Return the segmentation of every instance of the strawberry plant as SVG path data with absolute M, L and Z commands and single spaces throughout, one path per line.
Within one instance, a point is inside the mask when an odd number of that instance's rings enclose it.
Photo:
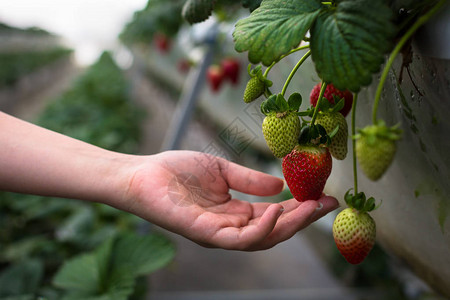
M 347 193 L 345 199 L 348 206 L 336 220 L 336 225 L 354 221 L 359 225 L 347 232 L 337 229 L 335 239 L 339 248 L 350 263 L 360 263 L 371 249 L 375 238 L 375 222 L 367 213 L 375 207 L 373 198 L 366 199 L 364 193 L 358 191 L 357 162 L 367 178 L 373 181 L 379 180 L 388 170 L 395 157 L 396 141 L 402 137 L 398 125 L 390 125 L 377 117 L 378 107 L 386 78 L 396 56 L 407 48 L 412 35 L 437 12 L 444 6 L 446 0 L 418 1 L 407 8 L 408 18 L 396 12 L 393 3 L 383 0 L 341 0 L 337 1 L 301 0 L 241 1 L 244 7 L 250 8 L 250 15 L 236 22 L 233 33 L 234 47 L 237 52 L 246 52 L 250 63 L 248 68 L 250 77 L 243 97 L 244 103 L 249 103 L 261 97 L 267 98 L 261 102 L 261 112 L 266 116 L 261 127 L 268 146 L 276 158 L 282 158 L 283 173 L 292 194 L 299 201 L 319 198 L 331 172 L 331 157 L 341 160 L 346 159 L 348 137 L 351 136 L 353 150 L 354 196 Z M 286 91 L 296 73 L 307 59 L 312 60 L 317 76 L 322 80 L 309 93 L 311 106 L 303 111 L 286 99 Z M 381 74 L 373 101 L 372 123 L 355 132 L 357 94 L 372 82 L 377 72 Z M 273 67 L 288 56 L 302 50 L 304 54 L 293 67 L 279 91 L 273 87 L 270 72 Z M 351 249 L 353 241 L 363 241 L 364 249 L 357 253 L 353 249 L 349 255 L 344 248 L 349 239 Z M 207 4 L 208 14 L 202 13 L 202 20 L 215 11 L 222 1 Z M 345 117 L 351 111 L 351 135 Z M 206 8 L 205 2 L 201 0 L 189 0 L 194 3 Z M 294 91 L 295 98 L 301 100 L 301 91 Z M 365 231 L 364 237 L 358 237 L 356 231 Z
M 447 0 L 424 0 L 409 2 L 399 12 L 398 5 L 394 1 L 378 0 L 243 0 L 239 1 L 221 0 L 212 1 L 198 0 L 185 0 L 180 13 L 186 23 L 193 24 L 202 22 L 214 15 L 218 21 L 229 21 L 238 8 L 244 7 L 250 12 L 248 16 L 235 22 L 232 36 L 236 53 L 246 53 L 249 61 L 247 83 L 242 98 L 244 103 L 253 103 L 260 100 L 264 119 L 261 129 L 269 149 L 275 158 L 281 159 L 281 166 L 289 188 L 296 199 L 302 201 L 319 198 L 331 173 L 332 159 L 342 160 L 347 159 L 349 137 L 352 147 L 352 156 L 355 199 L 365 199 L 364 193 L 358 190 L 358 164 L 364 175 L 371 181 L 379 181 L 395 159 L 396 143 L 401 137 L 400 126 L 378 118 L 377 113 L 385 82 L 395 59 L 399 53 L 405 54 L 416 31 L 441 9 Z M 320 81 L 311 91 L 286 92 L 297 72 L 307 60 L 311 61 Z M 377 87 L 372 103 L 372 120 L 361 120 L 363 127 L 356 130 L 356 114 L 358 94 L 366 89 L 375 79 Z M 281 86 L 275 86 L 271 71 L 279 62 L 284 62 L 292 68 Z M 361 216 L 369 213 L 366 205 L 362 208 L 352 201 L 346 201 L 353 214 Z M 302 95 L 308 94 L 310 107 L 300 108 Z M 302 55 L 294 65 L 290 63 L 294 53 Z M 223 64 L 221 73 L 227 73 L 227 67 Z M 158 0 L 151 0 L 152 5 L 161 4 Z M 302 172 L 311 174 L 306 177 Z

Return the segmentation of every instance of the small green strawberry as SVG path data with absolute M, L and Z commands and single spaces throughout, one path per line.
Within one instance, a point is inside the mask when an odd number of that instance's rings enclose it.
M 263 94 L 268 87 L 272 86 L 272 82 L 263 76 L 261 69 L 261 65 L 259 65 L 252 70 L 251 69 L 251 64 L 248 67 L 248 72 L 251 78 L 247 83 L 244 93 L 243 99 L 245 103 L 249 103 L 255 100 Z
M 332 156 L 336 159 L 341 160 L 345 159 L 348 151 L 347 147 L 348 139 L 348 127 L 347 122 L 343 115 L 339 112 L 331 111 L 326 111 L 324 112 L 320 111 L 318 115 L 315 123 L 323 126 L 328 134 L 331 134 L 338 126 L 338 129 L 334 136 L 331 138 L 331 142 L 328 147 Z
M 334 221 L 332 230 L 334 239 L 337 247 L 340 252 L 349 263 L 354 264 L 359 264 L 365 259 L 372 249 L 375 243 L 376 233 L 376 225 L 374 219 L 367 213 L 377 208 L 373 197 L 366 200 L 366 196 L 362 192 L 352 196 L 348 191 L 345 196 L 345 199 L 349 207 L 341 211 L 336 217 Z
M 376 181 L 382 177 L 391 164 L 396 152 L 396 142 L 400 137 L 401 132 L 396 126 L 391 128 L 387 127 L 383 121 L 379 121 L 377 124 L 369 126 L 359 130 L 359 134 L 355 137 L 357 139 L 356 144 L 356 155 L 360 166 L 365 175 L 371 180 Z
M 273 112 L 266 116 L 263 122 L 262 127 L 263 134 L 270 150 L 271 150 L 275 157 L 281 158 L 290 153 L 297 143 L 297 140 L 300 133 L 300 119 L 295 113 L 289 112 L 277 113 Z
M 182 10 L 182 17 L 191 24 L 202 22 L 210 17 L 214 8 L 214 1 L 208 0 L 187 0 L 184 4 Z
M 281 158 L 290 153 L 297 143 L 298 138 L 300 133 L 301 125 L 300 119 L 296 112 L 300 106 L 298 102 L 293 103 L 298 100 L 301 101 L 301 98 L 299 94 L 293 94 L 296 96 L 291 96 L 289 101 L 287 103 L 282 95 L 273 95 L 261 104 L 261 110 L 266 116 L 262 125 L 262 131 L 268 146 L 276 158 Z M 297 100 L 293 100 L 295 97 Z

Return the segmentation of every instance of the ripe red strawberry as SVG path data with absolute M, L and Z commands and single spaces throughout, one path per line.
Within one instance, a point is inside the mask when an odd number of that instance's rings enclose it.
M 346 90 L 347 91 L 341 91 L 337 89 L 330 82 L 326 88 L 323 97 L 327 99 L 330 104 L 335 104 L 335 96 L 339 100 L 343 98 L 345 99 L 345 103 L 343 108 L 339 112 L 345 117 L 347 116 L 351 109 L 353 101 L 353 96 L 351 92 Z M 321 83 L 317 83 L 319 84 L 315 85 L 310 94 L 310 104 L 315 107 L 319 96 L 321 87 Z
M 240 70 L 240 64 L 238 60 L 234 58 L 226 58 L 222 60 L 221 65 L 223 69 L 225 78 L 226 78 L 230 80 L 232 84 L 236 85 L 237 84 L 239 80 Z
M 177 63 L 177 69 L 182 73 L 186 73 L 190 70 L 192 63 L 192 62 L 187 59 L 180 59 Z
M 284 177 L 291 192 L 295 199 L 300 202 L 308 200 L 318 200 L 322 194 L 324 187 L 332 169 L 332 159 L 328 148 L 314 145 L 302 145 L 298 144 L 292 151 L 282 159 L 282 169 Z
M 157 48 L 160 52 L 164 54 L 168 52 L 170 50 L 170 46 L 171 46 L 170 40 L 165 34 L 161 33 L 156 33 L 153 38 L 155 44 Z
M 374 246 L 376 234 L 376 226 L 374 221 L 370 215 L 366 212 L 361 212 L 353 208 L 346 208 L 338 214 L 333 224 L 333 234 L 336 245 L 338 249 L 348 262 L 352 264 L 359 264 L 364 260 Z
M 375 206 L 375 199 L 372 197 L 366 200 L 366 196 L 362 191 L 353 196 L 349 190 L 345 195 L 345 201 L 349 207 L 340 212 L 336 217 L 333 224 L 333 235 L 337 248 L 347 261 L 352 264 L 359 264 L 365 259 L 375 244 L 376 232 L 376 223 L 368 213 L 369 212 L 377 208 L 379 206 Z
M 207 73 L 207 79 L 210 85 L 211 90 L 214 92 L 218 92 L 220 89 L 224 80 L 224 75 L 222 67 L 219 65 L 212 65 L 208 68 Z

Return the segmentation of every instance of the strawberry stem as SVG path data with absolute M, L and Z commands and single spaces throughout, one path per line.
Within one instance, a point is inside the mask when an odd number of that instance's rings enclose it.
M 304 45 L 291 50 L 286 54 L 281 56 L 278 60 L 274 61 L 265 71 L 263 76 L 266 78 L 267 78 L 268 74 L 274 65 L 280 61 L 282 59 L 290 55 L 291 54 L 301 50 L 309 48 L 309 43 L 308 45 Z
M 323 81 L 321 87 L 319 95 L 314 111 L 311 121 L 311 126 L 314 125 L 315 121 L 317 117 L 320 105 L 324 94 L 327 86 L 327 83 Z
M 353 167 L 354 185 L 354 189 L 356 195 L 358 192 L 358 185 L 357 170 L 356 149 L 356 139 L 352 138 L 353 160 Z M 355 93 L 353 99 L 352 107 L 351 122 L 351 127 L 352 137 L 353 137 L 355 136 L 356 132 L 356 106 L 358 95 L 359 94 Z
M 380 99 L 384 84 L 387 78 L 390 69 L 396 57 L 403 47 L 406 42 L 410 39 L 413 34 L 435 14 L 448 0 L 441 0 L 424 15 L 418 18 L 416 22 L 412 26 L 402 37 L 394 49 L 391 53 L 389 58 L 383 70 L 377 89 L 374 102 L 372 113 L 372 120 L 373 124 L 377 124 L 377 112 Z
M 281 92 L 281 96 L 282 94 L 284 96 L 288 86 L 293 77 L 298 69 L 303 63 L 311 54 L 311 52 L 309 49 L 305 54 L 297 63 L 289 75 L 285 83 Z

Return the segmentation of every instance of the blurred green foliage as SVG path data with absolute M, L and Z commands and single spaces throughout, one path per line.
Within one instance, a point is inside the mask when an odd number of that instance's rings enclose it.
M 140 141 L 141 132 L 140 125 L 144 116 L 143 111 L 136 107 L 129 99 L 129 84 L 109 53 L 105 51 L 97 62 L 88 69 L 84 75 L 74 82 L 73 87 L 49 105 L 39 118 L 37 124 L 50 129 L 110 150 L 129 153 L 136 152 Z
M 136 11 L 132 19 L 125 27 L 121 33 L 120 38 L 125 44 L 142 43 L 151 43 L 156 33 L 163 34 L 168 37 L 172 37 L 176 35 L 180 29 L 184 21 L 182 18 L 181 13 L 184 2 L 184 0 L 174 0 L 170 1 L 160 0 L 148 0 L 146 7 L 140 11 Z
M 175 252 L 173 244 L 164 236 L 152 234 L 139 235 L 135 233 L 142 220 L 135 216 L 105 205 L 72 200 L 11 193 L 0 193 L 0 299 L 18 300 L 39 299 L 118 299 L 143 299 L 145 292 L 144 281 L 137 279 L 171 262 Z M 121 69 L 117 66 L 109 53 L 105 51 L 98 61 L 74 82 L 72 88 L 50 103 L 39 116 L 37 123 L 45 127 L 99 146 L 110 150 L 132 153 L 138 150 L 141 132 L 140 128 L 144 115 L 131 101 L 128 83 Z
M 51 49 L 35 51 L 31 50 L 24 51 L 0 53 L 0 88 L 14 85 L 21 77 L 32 72 L 57 60 L 64 57 L 68 57 L 72 52 L 72 50 L 60 47 L 56 47 Z

